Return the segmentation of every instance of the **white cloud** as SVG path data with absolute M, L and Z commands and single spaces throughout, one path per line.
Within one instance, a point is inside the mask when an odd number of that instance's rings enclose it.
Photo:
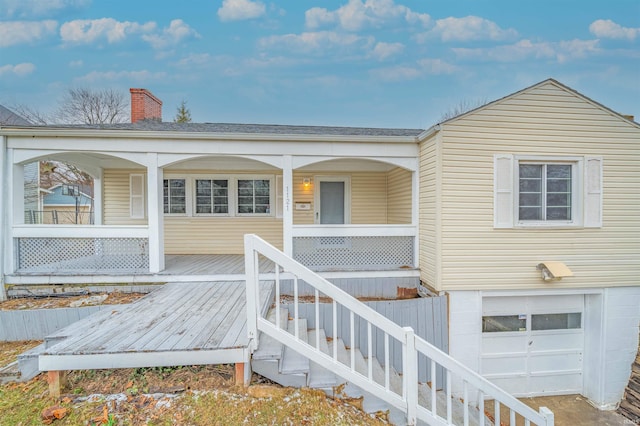
M 426 26 L 431 20 L 430 15 L 414 12 L 404 5 L 396 5 L 393 0 L 350 0 L 347 4 L 333 11 L 317 7 L 307 10 L 305 14 L 306 26 L 311 29 L 316 29 L 328 25 L 337 24 L 340 28 L 350 31 L 357 31 L 369 27 L 377 28 L 394 22 L 403 21 L 412 24 L 421 24 Z
M 404 44 L 400 43 L 394 43 L 378 42 L 373 49 L 372 54 L 374 57 L 381 61 L 398 54 L 404 50 Z
M 94 71 L 76 79 L 76 81 L 84 83 L 99 83 L 107 81 L 124 81 L 128 84 L 136 82 L 143 83 L 147 83 L 153 81 L 159 81 L 164 80 L 168 77 L 165 72 L 152 72 L 145 70 L 140 71 L 112 71 L 106 72 Z
M 517 32 L 513 29 L 503 29 L 493 22 L 477 16 L 469 16 L 461 18 L 449 17 L 444 19 L 440 19 L 436 21 L 434 28 L 419 37 L 419 41 L 423 41 L 432 36 L 440 37 L 443 42 L 458 41 L 491 40 L 495 41 L 512 39 L 517 36 Z
M 60 29 L 60 35 L 63 41 L 71 43 L 84 44 L 88 44 L 97 40 L 106 39 L 109 43 L 113 43 L 123 41 L 127 36 L 137 33 L 147 33 L 152 31 L 157 27 L 155 23 L 151 22 L 140 24 L 136 22 L 118 21 L 112 18 L 102 18 L 93 20 L 76 20 L 64 23 Z
M 489 48 L 479 48 L 475 49 L 465 48 L 456 48 L 452 50 L 461 58 L 471 59 L 492 60 L 500 62 L 516 62 L 528 59 L 554 59 L 559 62 L 565 62 L 571 59 L 582 58 L 600 51 L 597 40 L 579 40 L 575 40 L 556 42 L 546 42 L 534 43 L 529 40 L 523 40 L 511 45 L 506 45 Z
M 69 62 L 69 66 L 73 68 L 78 68 L 83 66 L 84 64 L 83 60 L 76 60 Z
M 278 47 L 285 48 L 294 51 L 306 53 L 319 52 L 323 52 L 327 50 L 338 48 L 370 47 L 373 43 L 373 37 L 363 37 L 351 34 L 347 34 L 328 31 L 322 31 L 320 32 L 307 32 L 299 34 L 289 34 L 266 37 L 259 40 L 258 44 L 260 48 Z
M 0 0 L 0 11 L 4 11 L 4 15 L 9 17 L 16 16 L 27 17 L 36 16 L 40 16 L 67 9 L 84 7 L 92 2 L 89 0 Z
M 38 40 L 54 34 L 58 26 L 57 21 L 49 20 L 43 21 L 20 21 L 0 22 L 0 47 L 6 47 L 19 44 L 28 43 L 32 43 Z
M 14 65 L 8 65 L 0 66 L 0 76 L 5 76 L 3 75 L 11 74 L 19 76 L 23 76 L 31 74 L 35 69 L 35 65 L 31 63 L 21 63 Z
M 414 80 L 429 75 L 441 75 L 452 74 L 460 70 L 459 68 L 440 59 L 435 59 L 426 58 L 416 61 L 415 65 L 406 65 L 383 68 L 372 71 L 372 75 L 376 78 L 387 81 L 401 81 Z
M 244 0 L 224 0 L 222 6 L 219 8 L 217 13 L 221 21 L 231 21 L 252 19 L 257 18 L 265 14 L 266 8 L 264 4 L 258 1 Z
M 590 32 L 599 38 L 622 39 L 634 40 L 638 36 L 640 35 L 640 28 L 632 28 L 624 27 L 610 20 L 595 20 L 589 27 Z
M 200 37 L 200 35 L 186 23 L 180 19 L 171 20 L 169 27 L 165 27 L 160 34 L 146 34 L 142 36 L 143 39 L 151 44 L 154 49 L 161 49 L 178 44 L 181 41 L 190 37 Z

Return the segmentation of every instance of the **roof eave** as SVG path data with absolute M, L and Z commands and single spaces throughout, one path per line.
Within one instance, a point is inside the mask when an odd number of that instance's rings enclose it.
M 335 142 L 374 143 L 415 143 L 419 140 L 417 136 L 390 136 L 378 135 L 372 136 L 358 135 L 288 134 L 264 133 L 229 133 L 207 132 L 183 132 L 161 131 L 121 130 L 91 129 L 62 129 L 26 127 L 22 128 L 10 127 L 0 127 L 0 135 L 10 136 L 31 137 L 43 136 L 56 137 L 83 138 L 119 138 L 188 140 L 261 141 Z

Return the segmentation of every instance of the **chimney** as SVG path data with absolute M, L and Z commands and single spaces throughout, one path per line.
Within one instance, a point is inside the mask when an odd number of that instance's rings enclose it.
M 149 91 L 147 89 L 137 88 L 130 88 L 131 100 L 131 122 L 134 123 L 141 120 L 149 120 L 162 121 L 162 101 L 156 97 Z

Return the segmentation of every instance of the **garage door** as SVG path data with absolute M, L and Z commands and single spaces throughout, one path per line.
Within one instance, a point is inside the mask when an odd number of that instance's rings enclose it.
M 558 296 L 513 297 L 483 297 L 483 323 L 481 362 L 481 372 L 485 377 L 515 396 L 526 396 L 582 393 L 582 380 L 584 341 L 583 323 L 584 295 L 562 295 Z

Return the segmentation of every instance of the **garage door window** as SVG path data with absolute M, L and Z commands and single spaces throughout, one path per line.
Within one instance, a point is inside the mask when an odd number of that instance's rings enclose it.
M 532 330 L 536 331 L 545 330 L 581 329 L 581 313 L 561 313 L 559 314 L 532 314 Z
M 526 331 L 526 316 L 520 315 L 509 315 L 505 316 L 483 316 L 483 332 L 501 332 Z

